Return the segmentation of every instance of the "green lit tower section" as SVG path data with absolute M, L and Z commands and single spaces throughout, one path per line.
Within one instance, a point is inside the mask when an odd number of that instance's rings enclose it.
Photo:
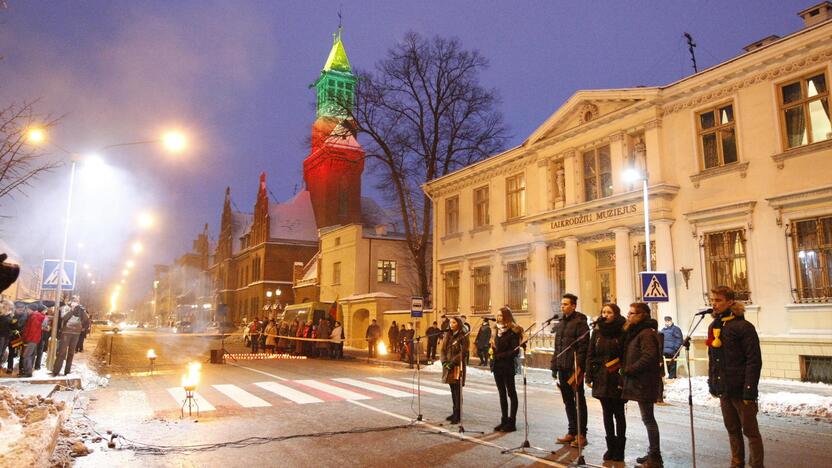
M 341 38 L 341 27 L 333 37 L 333 44 L 321 74 L 314 84 L 317 98 L 317 118 L 328 117 L 343 118 L 347 116 L 345 109 L 351 109 L 354 104 L 354 92 L 356 79 L 352 72 Z

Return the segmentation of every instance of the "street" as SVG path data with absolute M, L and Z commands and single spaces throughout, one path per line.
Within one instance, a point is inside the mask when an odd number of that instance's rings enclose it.
M 365 360 L 242 360 L 224 365 L 204 363 L 196 393 L 199 415 L 180 417 L 184 395 L 180 381 L 187 359 L 206 361 L 208 343 L 220 341 L 185 335 L 159 337 L 139 331 L 114 336 L 104 335 L 99 344 L 98 357 L 111 337 L 115 339 L 110 386 L 89 392 L 86 414 L 98 432 L 112 431 L 124 438 L 117 441 L 118 449 L 107 449 L 103 440 L 89 456 L 76 459 L 78 466 L 385 466 L 566 466 L 578 452 L 553 443 L 554 438 L 566 432 L 566 422 L 560 397 L 546 373 L 536 369 L 529 374 L 528 395 L 531 443 L 548 451 L 526 454 L 501 454 L 501 450 L 522 444 L 522 387 L 518 378 L 521 407 L 518 417 L 518 432 L 507 434 L 493 433 L 491 429 L 499 420 L 498 396 L 488 373 L 473 366 L 464 393 L 463 422 L 466 432 L 462 441 L 457 426 L 448 426 L 443 419 L 450 411 L 450 396 L 437 371 L 423 371 L 421 405 L 424 423 L 414 424 L 419 405 L 411 386 L 416 378 L 415 371 L 400 367 L 368 364 Z M 825 450 L 832 441 L 832 427 L 827 423 L 760 415 L 761 430 L 765 438 L 767 466 L 826 466 L 829 459 Z M 665 466 L 691 466 L 688 409 L 682 405 L 664 405 L 657 408 Z M 721 416 L 709 408 L 695 408 L 698 466 L 727 466 L 730 456 Z M 634 466 L 635 458 L 646 453 L 646 435 L 635 404 L 630 403 L 627 412 L 628 425 L 627 463 L 608 463 L 604 466 Z M 584 453 L 587 462 L 600 464 L 605 447 L 599 401 L 589 398 L 589 444 Z M 160 357 L 154 375 L 148 375 L 147 349 L 154 345 Z M 184 446 L 218 444 L 209 450 Z M 239 343 L 226 345 L 233 350 L 241 350 Z M 177 357 L 165 359 L 167 352 Z

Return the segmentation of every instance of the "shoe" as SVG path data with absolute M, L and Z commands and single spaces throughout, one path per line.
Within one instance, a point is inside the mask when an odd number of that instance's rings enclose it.
M 618 461 L 623 462 L 625 458 L 625 454 L 626 436 L 616 436 L 615 439 L 615 452 L 613 455 L 612 461 Z
M 564 444 L 568 444 L 574 441 L 576 437 L 575 435 L 571 434 L 567 434 L 564 436 L 556 439 L 557 443 Z
M 516 427 L 515 418 L 508 418 L 505 424 L 500 431 L 501 432 L 508 433 L 517 431 Z
M 660 454 L 648 453 L 648 454 L 644 462 L 640 462 L 641 464 L 636 466 L 638 468 L 663 468 L 663 462 L 662 458 Z
M 583 435 L 578 435 L 575 440 L 573 440 L 570 444 L 570 446 L 576 448 L 580 447 L 584 447 L 589 444 L 588 443 L 586 437 Z
M 459 424 L 460 420 L 460 419 L 455 417 L 448 422 L 453 425 Z
M 644 455 L 646 456 L 636 458 L 636 462 L 639 464 L 645 463 L 649 457 L 649 453 L 648 455 Z
M 603 461 L 609 461 L 614 460 L 615 455 L 617 450 L 617 438 L 614 436 L 606 436 L 605 441 L 606 441 L 607 449 L 604 453 L 602 457 Z
M 450 421 L 454 419 L 455 415 L 452 414 L 448 416 L 444 419 L 447 421 Z
M 501 423 L 496 426 L 492 429 L 496 432 L 503 432 L 503 429 L 506 425 L 509 419 L 505 417 L 501 417 Z

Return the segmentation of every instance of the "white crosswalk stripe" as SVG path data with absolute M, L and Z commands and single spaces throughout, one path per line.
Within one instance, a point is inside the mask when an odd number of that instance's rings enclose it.
M 296 382 L 321 391 L 349 400 L 363 400 L 370 399 L 370 397 L 335 386 L 314 380 L 297 380 Z
M 199 407 L 200 412 L 209 411 L 214 411 L 217 409 L 212 405 L 200 394 L 194 391 L 194 397 Z M 176 401 L 180 407 L 185 400 L 185 390 L 181 387 L 167 388 L 168 391 Z
M 265 407 L 272 406 L 272 404 L 234 385 L 228 384 L 222 384 L 218 385 L 213 385 L 214 388 L 230 398 L 240 405 L 247 408 L 258 407 Z
M 349 378 L 335 378 L 334 380 L 338 382 L 372 391 L 373 392 L 378 393 L 397 398 L 408 397 L 414 396 L 409 392 L 405 392 L 380 385 Z
M 412 389 L 416 388 L 415 382 L 402 382 L 382 377 L 369 377 L 370 380 L 372 380 L 396 386 Z M 437 395 L 451 395 L 449 390 L 438 389 L 421 385 L 421 391 L 425 393 Z
M 269 381 L 265 382 L 258 382 L 253 384 L 256 386 L 299 404 L 320 403 L 324 401 L 311 395 L 302 392 L 278 383 L 276 382 Z
M 477 388 L 472 388 L 467 382 L 465 386 L 465 391 L 474 394 L 493 394 L 497 393 L 496 390 L 492 391 L 481 390 Z M 439 388 L 434 384 L 426 384 L 423 379 L 422 385 L 422 389 L 429 388 Z M 407 378 L 400 379 L 409 382 L 412 380 Z M 445 388 L 449 388 L 446 385 Z

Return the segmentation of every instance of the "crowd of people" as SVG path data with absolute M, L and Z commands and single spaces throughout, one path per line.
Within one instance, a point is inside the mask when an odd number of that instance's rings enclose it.
M 246 345 L 250 347 L 252 353 L 272 353 L 289 354 L 311 358 L 343 359 L 344 331 L 340 321 L 324 316 L 316 324 L 311 320 L 304 321 L 298 318 L 292 321 L 255 318 L 250 322 L 244 325 L 244 340 Z
M 43 355 L 49 351 L 50 341 L 53 331 L 53 327 L 57 326 L 57 339 L 56 356 L 51 371 L 53 376 L 70 374 L 75 352 L 83 352 L 83 344 L 92 327 L 86 309 L 74 298 L 69 304 L 62 302 L 56 308 L 53 301 L 40 301 L 28 303 L 2 300 L 0 306 L 0 367 L 5 369 L 5 374 L 13 374 L 16 366 L 18 377 L 25 378 L 32 377 L 34 370 L 39 370 L 43 364 Z

